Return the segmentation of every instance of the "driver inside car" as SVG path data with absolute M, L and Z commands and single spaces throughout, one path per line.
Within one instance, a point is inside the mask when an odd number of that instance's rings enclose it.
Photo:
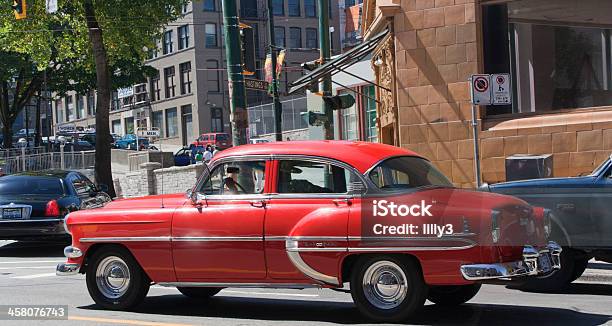
M 226 171 L 227 175 L 228 176 L 224 178 L 223 185 L 224 193 L 231 194 L 238 194 L 241 187 L 238 183 L 237 181 L 240 170 L 238 167 L 227 167 Z

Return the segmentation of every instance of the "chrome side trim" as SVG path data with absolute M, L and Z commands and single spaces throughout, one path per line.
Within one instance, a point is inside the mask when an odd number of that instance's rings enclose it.
M 1 220 L 0 218 L 0 223 L 29 223 L 44 222 L 61 222 L 64 220 L 62 219 L 32 219 L 12 220 Z
M 344 236 L 267 236 L 263 238 L 267 241 L 284 241 L 288 240 L 305 241 L 347 241 L 348 238 Z
M 467 237 L 477 235 L 474 233 L 456 233 L 451 235 L 444 235 L 441 237 L 391 237 L 369 236 L 362 237 L 360 236 L 349 236 L 348 239 L 350 241 L 423 241 L 446 240 L 454 240 L 470 242 L 472 241 L 468 239 L 462 239 L 462 237 Z
M 298 242 L 294 240 L 286 240 L 286 249 L 288 257 L 294 266 L 301 272 L 308 277 L 316 281 L 320 282 L 324 284 L 329 284 L 337 286 L 340 285 L 337 277 L 324 274 L 317 271 L 308 265 L 300 256 L 300 252 L 294 249 L 298 249 Z M 327 248 L 320 248 L 323 249 L 329 249 Z M 336 247 L 331 249 L 337 249 Z
M 82 238 L 78 241 L 87 243 L 90 242 L 164 242 L 171 241 L 171 237 L 167 236 L 161 236 L 159 237 L 110 237 L 88 238 Z
M 252 236 L 245 236 L 241 237 L 172 237 L 170 240 L 180 242 L 191 242 L 189 241 L 198 242 L 204 242 L 227 241 L 263 241 L 264 237 Z
M 319 288 L 322 286 L 319 284 L 310 284 L 288 283 L 220 283 L 198 282 L 164 282 L 156 284 L 158 285 L 166 287 L 223 287 L 246 288 L 273 288 L 292 289 L 315 288 Z
M 78 274 L 80 267 L 80 265 L 75 263 L 61 263 L 57 265 L 56 270 L 56 275 L 59 276 L 69 276 Z
M 472 248 L 476 246 L 476 244 L 472 244 L 464 246 L 455 246 L 423 247 L 366 247 L 362 248 L 356 247 L 349 247 L 347 252 L 383 252 L 406 251 L 424 251 L 447 250 L 464 250 Z

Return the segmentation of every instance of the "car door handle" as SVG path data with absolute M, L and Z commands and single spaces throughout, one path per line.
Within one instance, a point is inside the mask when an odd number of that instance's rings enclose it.
M 334 199 L 333 202 L 336 206 L 345 205 L 351 205 L 351 200 L 349 198 L 346 198 L 342 199 Z
M 250 201 L 251 206 L 259 208 L 262 208 L 266 206 L 266 202 L 263 200 L 254 200 Z

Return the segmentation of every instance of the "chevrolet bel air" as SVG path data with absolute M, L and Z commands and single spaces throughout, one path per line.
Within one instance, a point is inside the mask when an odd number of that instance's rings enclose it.
M 85 274 L 89 293 L 97 304 L 108 309 L 130 309 L 143 301 L 152 284 L 176 288 L 187 297 L 207 299 L 227 287 L 305 288 L 318 287 L 349 291 L 359 311 L 371 319 L 383 321 L 401 321 L 414 314 L 428 300 L 441 305 L 462 304 L 475 296 L 483 282 L 547 275 L 559 267 L 560 246 L 546 240 L 550 229 L 549 212 L 510 196 L 457 189 L 426 159 L 411 151 L 383 144 L 339 141 L 302 141 L 257 144 L 234 147 L 217 154 L 187 194 L 164 195 L 118 200 L 98 209 L 71 213 L 65 220 L 65 227 L 72 236 L 72 244 L 64 250 L 68 261 L 57 266 L 57 275 Z

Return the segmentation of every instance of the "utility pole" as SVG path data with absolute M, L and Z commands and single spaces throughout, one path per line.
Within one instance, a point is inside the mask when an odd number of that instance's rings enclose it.
M 320 61 L 320 65 L 322 65 L 329 61 L 331 56 L 330 32 L 329 21 L 329 0 L 318 0 L 319 16 L 318 24 L 319 30 Z M 333 111 L 329 104 L 324 102 L 324 113 L 327 119 L 324 123 L 324 132 L 326 141 L 334 139 L 333 118 Z M 332 96 L 332 83 L 330 74 L 322 78 L 322 88 L 323 96 Z
M 230 105 L 230 119 L 232 131 L 232 138 L 234 146 L 242 145 L 247 143 L 246 134 L 246 128 L 248 128 L 248 118 L 246 108 L 246 91 L 244 83 L 244 78 L 242 73 L 241 52 L 239 24 L 236 2 L 235 0 L 223 0 L 222 3 L 224 22 L 228 80 Z
M 274 109 L 275 121 L 275 137 L 276 141 L 282 141 L 282 104 L 280 103 L 278 91 L 277 75 L 276 71 L 277 61 L 275 38 L 274 25 L 274 18 L 273 11 L 272 0 L 267 0 L 268 8 L 268 25 L 270 45 L 269 46 L 271 56 L 272 74 L 272 93 Z

